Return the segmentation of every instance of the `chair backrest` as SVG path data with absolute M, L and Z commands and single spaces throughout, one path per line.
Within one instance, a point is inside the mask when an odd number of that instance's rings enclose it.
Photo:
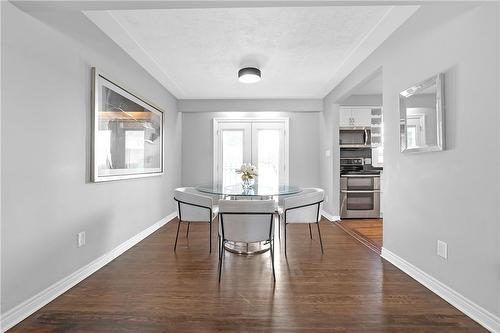
M 213 206 L 213 202 L 211 197 L 203 195 L 193 187 L 184 187 L 182 188 L 177 188 L 174 193 L 174 198 L 178 203 L 178 212 L 179 216 L 182 221 L 197 222 L 209 222 L 212 220 L 212 216 L 210 216 L 210 210 Z
M 306 188 L 297 195 L 289 197 L 283 199 L 283 209 L 286 213 L 286 223 L 315 223 L 319 221 L 320 216 L 319 212 L 321 203 L 324 198 L 324 190 L 317 188 Z
M 219 200 L 219 222 L 221 235 L 226 240 L 242 242 L 254 242 L 270 240 L 273 234 L 273 215 L 275 211 L 275 200 Z

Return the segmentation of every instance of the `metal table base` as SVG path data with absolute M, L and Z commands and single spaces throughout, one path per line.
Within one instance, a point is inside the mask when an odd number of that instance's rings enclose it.
M 255 242 L 251 243 L 239 242 L 227 241 L 224 246 L 227 251 L 237 254 L 244 255 L 251 255 L 260 254 L 266 252 L 270 250 L 270 242 L 265 241 L 261 242 Z

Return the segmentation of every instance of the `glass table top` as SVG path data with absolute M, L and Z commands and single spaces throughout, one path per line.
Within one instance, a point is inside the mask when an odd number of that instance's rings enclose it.
M 296 186 L 283 184 L 274 186 L 270 185 L 259 185 L 257 182 L 251 189 L 244 189 L 241 184 L 230 185 L 228 186 L 224 186 L 221 183 L 215 184 L 200 185 L 195 188 L 201 192 L 218 195 L 239 196 L 275 196 L 295 194 L 300 192 L 303 190 L 301 188 Z

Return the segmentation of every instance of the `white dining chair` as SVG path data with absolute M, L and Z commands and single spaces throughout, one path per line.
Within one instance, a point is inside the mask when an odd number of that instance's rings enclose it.
M 297 195 L 299 194 L 286 194 L 288 195 L 284 195 L 278 196 L 278 200 L 277 201 L 275 204 L 275 213 L 278 220 L 278 224 L 277 222 L 278 228 L 278 235 L 281 242 L 281 217 L 283 210 L 283 200 L 286 198 L 292 197 Z
M 320 219 L 320 208 L 324 198 L 324 190 L 317 188 L 305 188 L 303 191 L 296 195 L 286 197 L 281 200 L 282 203 L 279 208 L 279 224 L 282 219 L 284 226 L 284 240 L 285 256 L 287 256 L 287 224 L 308 224 L 311 239 L 312 239 L 311 224 L 316 224 L 318 232 L 322 255 L 324 253 L 320 229 L 319 223 Z
M 261 242 L 266 241 L 270 243 L 270 248 L 273 278 L 275 283 L 274 256 L 274 228 L 273 224 L 275 211 L 275 200 L 219 200 L 219 233 L 218 238 L 219 242 L 219 264 L 218 268 L 219 274 L 219 284 L 221 280 L 223 260 L 225 251 L 224 245 L 229 241 L 246 243 Z
M 212 197 L 202 194 L 193 187 L 184 187 L 175 189 L 174 199 L 177 203 L 178 213 L 178 224 L 174 248 L 174 252 L 176 249 L 181 222 L 187 222 L 186 239 L 189 235 L 190 222 L 198 223 L 202 223 L 204 222 L 209 224 L 209 250 L 211 253 L 212 245 L 212 222 L 218 214 L 218 206 L 214 205 Z

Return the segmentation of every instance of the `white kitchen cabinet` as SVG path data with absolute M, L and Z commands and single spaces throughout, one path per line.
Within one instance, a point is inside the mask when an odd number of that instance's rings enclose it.
M 350 127 L 352 126 L 352 122 L 351 109 L 349 108 L 340 108 L 339 115 L 339 127 Z
M 339 114 L 339 127 L 371 127 L 371 108 L 351 108 L 341 107 Z
M 377 167 L 383 167 L 384 164 L 383 159 L 383 146 L 381 145 L 375 148 L 372 148 L 372 166 Z
M 351 111 L 355 120 L 355 126 L 358 127 L 371 127 L 371 119 L 372 117 L 371 112 L 371 108 L 352 108 Z

